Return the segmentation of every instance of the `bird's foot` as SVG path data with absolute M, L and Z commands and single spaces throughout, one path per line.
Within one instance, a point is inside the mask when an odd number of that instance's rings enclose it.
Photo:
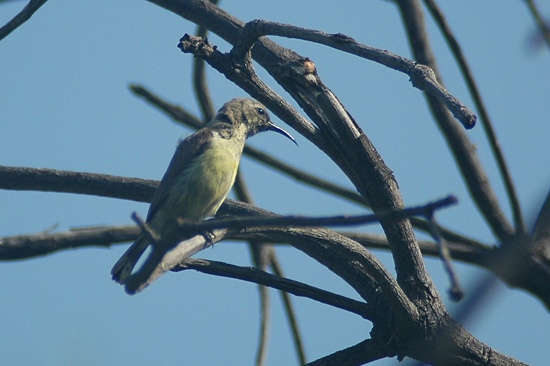
M 205 248 L 211 246 L 213 247 L 214 244 L 213 239 L 217 236 L 211 231 L 206 230 L 199 233 L 205 238 L 205 244 L 204 246 Z

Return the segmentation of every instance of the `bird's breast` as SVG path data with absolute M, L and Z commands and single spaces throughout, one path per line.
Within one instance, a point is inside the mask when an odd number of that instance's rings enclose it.
M 175 205 L 176 214 L 190 220 L 199 220 L 214 215 L 228 194 L 234 182 L 243 148 L 245 143 L 236 139 L 225 139 L 215 135 L 201 154 L 195 157 L 186 170 L 178 178 L 170 195 Z

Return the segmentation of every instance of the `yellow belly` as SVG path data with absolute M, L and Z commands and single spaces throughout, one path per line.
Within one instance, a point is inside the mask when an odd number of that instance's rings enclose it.
M 176 179 L 163 206 L 156 215 L 154 221 L 166 222 L 165 219 L 180 217 L 190 220 L 200 220 L 214 215 L 227 196 L 235 180 L 242 150 L 244 144 L 237 141 L 233 141 L 220 138 L 214 138 L 207 149 Z

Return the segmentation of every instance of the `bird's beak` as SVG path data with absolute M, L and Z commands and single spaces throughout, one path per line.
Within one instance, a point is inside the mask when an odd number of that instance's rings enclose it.
M 285 130 L 280 127 L 279 127 L 271 122 L 268 122 L 269 125 L 268 126 L 267 130 L 276 132 L 288 138 L 292 141 L 298 146 L 297 142 L 296 141 L 292 136 L 292 135 Z

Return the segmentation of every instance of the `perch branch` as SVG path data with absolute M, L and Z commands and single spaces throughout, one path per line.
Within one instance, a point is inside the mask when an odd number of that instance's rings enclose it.
M 245 229 L 250 226 L 286 226 L 301 227 L 324 226 L 346 226 L 376 223 L 382 220 L 395 220 L 417 215 L 427 216 L 431 216 L 435 210 L 443 208 L 458 202 L 454 196 L 447 197 L 421 206 L 406 208 L 402 210 L 396 211 L 381 212 L 377 214 L 350 216 L 345 215 L 326 217 L 318 217 L 314 218 L 310 217 L 298 216 L 262 217 L 241 217 L 219 218 L 220 219 L 193 222 L 179 218 L 178 223 L 180 229 L 191 231 L 202 231 L 223 228 Z

